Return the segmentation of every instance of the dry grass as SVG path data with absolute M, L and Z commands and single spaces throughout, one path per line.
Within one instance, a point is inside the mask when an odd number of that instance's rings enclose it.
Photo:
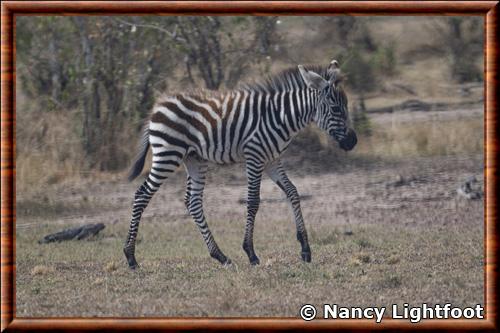
M 33 188 L 39 188 L 43 186 L 55 184 L 65 179 L 70 178 L 74 180 L 78 179 L 85 165 L 85 161 L 78 136 L 76 119 L 68 112 L 61 111 L 45 112 L 40 116 L 42 111 L 36 109 L 37 103 L 27 100 L 18 90 L 16 101 L 17 105 L 16 120 L 16 189 L 22 193 L 31 192 Z
M 73 184 L 85 181 L 91 177 L 94 181 L 124 178 L 123 174 L 99 171 L 91 166 L 85 155 L 82 145 L 80 117 L 77 112 L 72 112 L 55 108 L 50 111 L 38 109 L 39 105 L 36 100 L 27 99 L 18 88 L 16 94 L 16 192 L 24 200 L 51 201 L 50 195 L 60 184 L 69 183 Z M 129 133 L 134 133 L 131 129 L 132 124 L 123 127 L 117 138 L 120 142 L 131 142 Z M 128 151 L 123 154 L 129 161 L 136 154 L 136 150 Z M 129 146 L 122 146 L 122 150 L 135 147 L 140 138 L 136 137 Z
M 424 112 L 407 112 L 377 115 L 369 115 L 372 131 L 370 135 L 358 134 L 358 143 L 354 150 L 346 153 L 340 150 L 334 140 L 315 126 L 310 127 L 296 138 L 283 158 L 285 165 L 292 166 L 297 165 L 305 172 L 329 172 L 332 165 L 337 170 L 344 168 L 367 168 L 378 163 L 406 161 L 410 158 L 477 155 L 483 152 L 484 142 L 484 119 L 480 109 L 474 109 L 472 114 L 461 115 L 453 111 L 437 111 L 438 116 Z M 307 155 L 303 150 L 305 146 L 309 147 Z
M 386 306 L 407 301 L 412 303 L 450 301 L 458 307 L 482 302 L 482 234 L 478 227 L 464 229 L 455 227 L 439 232 L 439 226 L 416 232 L 401 226 L 360 225 L 355 227 L 352 236 L 340 235 L 336 244 L 322 244 L 311 238 L 314 260 L 312 264 L 304 264 L 299 259 L 298 246 L 289 227 L 289 221 L 273 221 L 275 230 L 268 233 L 262 224 L 255 244 L 264 264 L 258 267 L 250 267 L 240 247 L 240 230 L 230 221 L 216 221 L 217 228 L 229 231 L 217 233 L 221 246 L 235 260 L 233 267 L 223 268 L 209 258 L 200 238 L 191 224 L 179 224 L 162 227 L 154 221 L 146 222 L 141 231 L 142 242 L 137 246 L 141 267 L 137 272 L 129 271 L 120 251 L 126 226 L 108 227 L 102 239 L 92 242 L 74 242 L 46 245 L 34 245 L 35 237 L 18 233 L 19 245 L 17 258 L 17 316 L 281 316 L 295 316 L 302 303 L 320 304 L 334 302 L 347 306 L 354 305 Z M 360 238 L 368 239 L 374 244 L 368 252 L 357 244 Z M 317 233 L 329 232 L 330 227 L 313 226 Z M 402 260 L 398 263 L 394 263 L 394 251 Z
M 430 120 L 415 122 L 408 122 L 387 124 L 383 126 L 376 124 L 372 136 L 362 138 L 356 150 L 355 154 L 384 158 L 403 158 L 421 156 L 441 156 L 482 152 L 484 143 L 483 130 L 484 125 L 482 118 L 467 118 L 465 119 L 453 119 L 446 121 L 434 121 Z
M 33 268 L 31 271 L 31 275 L 45 275 L 50 273 L 54 273 L 54 272 L 53 268 L 42 265 L 38 265 L 34 267 Z

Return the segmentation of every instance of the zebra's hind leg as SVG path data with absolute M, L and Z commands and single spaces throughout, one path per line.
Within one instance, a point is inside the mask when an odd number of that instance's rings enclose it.
M 189 195 L 185 195 L 188 200 L 188 211 L 193 218 L 200 231 L 203 238 L 208 248 L 211 257 L 217 260 L 224 265 L 228 265 L 231 264 L 231 260 L 225 256 L 218 246 L 208 226 L 203 210 L 203 194 L 205 183 L 205 177 L 207 170 L 207 162 L 200 160 L 193 156 L 188 156 L 184 162 L 188 176 L 188 183 Z
M 184 198 L 184 202 L 188 213 L 189 213 L 189 204 L 191 196 L 191 189 L 192 183 L 191 178 L 188 173 L 186 183 L 186 190 Z
M 160 153 L 155 153 L 155 148 L 153 145 L 153 162 L 150 173 L 146 179 L 136 192 L 133 205 L 132 216 L 126 242 L 123 250 L 129 266 L 131 269 L 135 269 L 138 265 L 135 256 L 135 243 L 142 214 L 153 196 L 170 174 L 174 172 L 179 166 L 183 157 L 183 155 L 176 151 L 171 154 L 164 151 Z
M 297 239 L 300 243 L 302 248 L 301 253 L 302 260 L 306 262 L 311 262 L 311 252 L 303 218 L 301 212 L 299 195 L 296 188 L 287 176 L 279 160 L 267 167 L 266 171 L 270 177 L 281 189 L 286 195 L 292 209 L 294 216 L 297 234 Z

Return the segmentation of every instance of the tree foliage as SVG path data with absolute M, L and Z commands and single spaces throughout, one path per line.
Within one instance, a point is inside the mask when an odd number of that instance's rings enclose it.
M 91 167 L 103 170 L 113 170 L 123 167 L 127 154 L 123 152 L 119 142 L 126 137 L 123 132 L 124 124 L 136 124 L 137 131 L 149 113 L 156 95 L 167 89 L 179 90 L 186 86 L 213 89 L 234 86 L 252 66 L 256 66 L 267 53 L 276 35 L 273 17 L 203 17 L 177 16 L 155 17 L 77 17 L 21 17 L 17 19 L 17 36 L 18 72 L 23 91 L 29 98 L 36 98 L 39 103 L 35 112 L 46 112 L 56 108 L 74 112 L 80 121 L 76 129 L 80 134 L 82 145 Z M 245 38 L 236 37 L 238 31 L 244 31 Z
M 441 52 L 449 58 L 450 66 L 450 71 L 453 79 L 460 83 L 474 81 L 478 81 L 482 79 L 482 72 L 475 60 L 482 54 L 484 44 L 482 19 L 479 17 L 456 17 L 448 17 L 443 20 L 435 20 L 432 29 L 439 41 L 438 45 Z
M 387 78 L 398 75 L 398 65 L 403 61 L 397 38 L 380 40 L 370 25 L 375 19 L 338 15 L 339 16 L 288 17 L 283 19 L 267 16 L 56 16 L 16 16 L 16 76 L 23 95 L 32 100 L 28 105 L 32 114 L 28 119 L 34 119 L 54 110 L 66 112 L 71 115 L 71 131 L 78 140 L 89 168 L 103 170 L 116 170 L 125 167 L 132 154 L 128 141 L 135 140 L 153 105 L 156 96 L 166 91 L 171 92 L 182 91 L 187 88 L 230 89 L 245 77 L 268 73 L 271 67 L 277 69 L 301 63 L 325 64 L 333 58 L 338 59 L 347 78 L 345 84 L 349 91 L 351 104 L 361 105 L 367 93 L 381 91 Z M 479 60 L 483 45 L 481 17 L 441 17 L 432 28 L 427 41 L 448 60 L 453 79 L 460 82 L 482 79 Z M 369 119 L 364 112 L 364 107 L 359 107 L 359 112 L 353 115 L 353 121 L 357 130 L 366 134 L 371 133 Z

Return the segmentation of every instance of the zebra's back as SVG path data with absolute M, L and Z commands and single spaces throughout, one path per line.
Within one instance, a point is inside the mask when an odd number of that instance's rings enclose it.
M 181 94 L 173 96 L 164 96 L 155 105 L 150 123 L 150 138 L 153 148 L 153 152 L 171 147 L 180 150 L 185 150 L 187 154 L 194 152 L 203 159 L 221 164 L 239 162 L 244 159 L 243 147 L 252 137 L 258 124 L 259 118 L 259 113 L 255 111 L 263 99 L 261 95 L 242 90 L 224 93 L 190 94 Z

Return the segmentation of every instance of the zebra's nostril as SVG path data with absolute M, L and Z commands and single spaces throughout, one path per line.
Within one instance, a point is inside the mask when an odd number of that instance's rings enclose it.
M 341 141 L 339 143 L 340 148 L 341 148 L 346 151 L 349 151 L 353 149 L 357 143 L 357 138 L 356 134 L 352 129 L 348 129 L 347 136 Z

